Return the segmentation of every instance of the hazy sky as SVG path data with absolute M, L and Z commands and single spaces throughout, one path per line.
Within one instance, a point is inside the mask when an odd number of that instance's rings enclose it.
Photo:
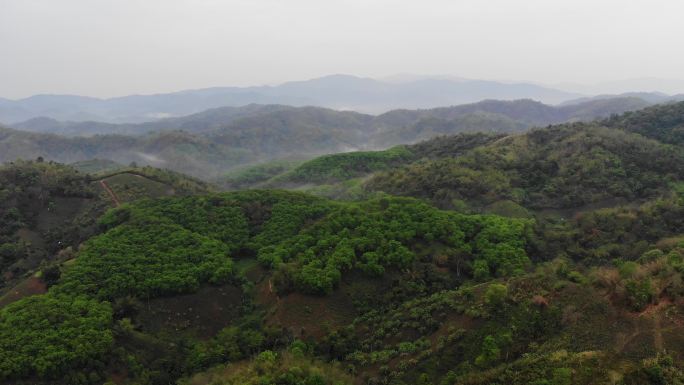
M 590 83 L 639 77 L 684 78 L 684 0 L 123 0 L 0 0 L 0 96 L 16 98 L 38 93 L 68 93 L 98 96 L 164 92 L 182 89 L 229 85 L 255 85 L 310 78 L 338 72 L 379 78 L 398 73 L 447 74 L 471 78 L 525 80 L 547 83 Z

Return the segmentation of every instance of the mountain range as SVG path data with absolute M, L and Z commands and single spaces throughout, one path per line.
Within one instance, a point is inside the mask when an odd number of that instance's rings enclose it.
M 11 124 L 37 117 L 48 117 L 60 120 L 81 121 L 89 120 L 116 123 L 141 122 L 196 113 L 211 108 L 252 104 L 285 104 L 295 106 L 316 106 L 342 110 L 352 110 L 369 113 L 380 113 L 399 108 L 428 108 L 477 102 L 486 99 L 514 100 L 528 98 L 551 104 L 555 104 L 582 96 L 577 94 L 528 83 L 505 83 L 493 81 L 457 79 L 420 79 L 404 82 L 395 82 L 344 75 L 332 75 L 312 80 L 289 82 L 274 86 L 232 87 L 218 87 L 152 95 L 133 95 L 107 99 L 70 95 L 37 95 L 18 100 L 0 99 L 0 122 Z
M 176 173 L 147 167 L 121 167 L 106 161 L 78 162 L 78 168 L 38 159 L 0 165 L 0 382 L 9 384 L 346 385 L 571 385 L 659 385 L 684 383 L 684 103 L 668 103 L 589 122 L 571 122 L 512 133 L 463 133 L 381 150 L 324 155 L 292 167 L 284 162 L 233 176 L 230 187 L 242 190 L 218 193 L 211 185 Z M 348 140 L 363 131 L 369 116 L 310 107 L 290 109 L 247 118 L 261 123 L 244 131 L 166 132 L 182 148 L 189 145 L 185 133 L 215 145 L 228 136 L 239 148 L 258 150 L 275 130 L 280 152 L 295 144 L 308 149 L 333 137 Z M 498 111 L 518 111 L 533 101 L 497 102 Z M 87 141 L 111 136 L 63 138 L 52 134 L 21 134 L 55 140 Z M 439 110 L 428 119 L 458 117 L 457 111 Z M 425 111 L 399 111 L 392 118 L 424 116 Z M 126 140 L 149 140 L 150 136 L 117 136 Z M 111 171 L 91 173 L 93 169 L 114 167 Z
M 590 120 L 645 107 L 650 104 L 638 98 L 615 98 L 596 100 L 557 107 L 530 100 L 504 101 L 490 100 L 472 104 L 423 110 L 394 110 L 377 116 L 348 111 L 339 111 L 317 107 L 295 107 L 280 105 L 250 105 L 242 107 L 222 107 L 179 118 L 169 118 L 153 122 L 117 124 L 98 122 L 61 122 L 47 118 L 37 118 L 0 130 L 0 161 L 42 158 L 68 163 L 98 158 L 128 164 L 132 162 L 166 168 L 204 178 L 216 176 L 238 165 L 283 158 L 305 159 L 328 153 L 386 148 L 397 144 L 412 143 L 441 135 L 480 131 L 493 132 L 519 132 L 531 127 L 571 121 Z

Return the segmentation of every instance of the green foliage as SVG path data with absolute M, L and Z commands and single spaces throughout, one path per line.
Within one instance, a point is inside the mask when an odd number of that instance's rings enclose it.
M 317 198 L 291 193 L 247 192 L 200 197 L 168 198 L 129 205 L 108 212 L 100 221 L 106 232 L 88 241 L 80 253 L 76 264 L 68 270 L 55 290 L 71 293 L 85 293 L 105 299 L 121 298 L 128 295 L 150 297 L 196 291 L 202 283 L 224 283 L 234 276 L 231 253 L 280 241 L 298 232 L 308 219 L 318 216 L 324 206 L 316 206 Z
M 494 308 L 497 308 L 503 304 L 506 300 L 508 296 L 508 289 L 506 285 L 494 283 L 489 285 L 486 290 L 484 300 L 486 304 Z
M 239 189 L 252 188 L 256 185 L 267 181 L 272 178 L 284 173 L 292 169 L 297 166 L 300 162 L 282 161 L 273 161 L 239 168 L 231 171 L 219 179 L 218 182 L 227 189 L 235 190 Z
M 665 143 L 678 144 L 684 144 L 684 102 L 653 106 L 636 112 L 628 112 L 620 116 L 614 116 L 602 122 L 605 125 L 622 129 L 640 134 L 647 137 L 656 139 Z
M 112 172 L 125 167 L 117 162 L 105 159 L 91 159 L 93 160 L 88 160 L 71 163 L 71 167 L 82 173 L 90 174 L 94 174 L 106 172 Z
M 500 349 L 498 346 L 496 339 L 493 336 L 489 335 L 484 338 L 482 345 L 482 349 L 481 354 L 477 357 L 475 361 L 476 365 L 483 367 L 486 367 L 500 358 Z
M 90 368 L 98 371 L 103 368 L 105 355 L 109 350 L 113 342 L 112 334 L 110 330 L 112 319 L 112 311 L 109 304 L 81 297 L 69 297 L 53 295 L 41 295 L 27 298 L 12 304 L 0 310 L 0 378 L 4 379 L 30 376 L 35 374 L 42 378 L 60 378 L 68 374 L 71 370 L 86 371 Z
M 553 370 L 553 375 L 552 379 L 550 383 L 552 385 L 572 385 L 572 373 L 571 369 L 567 368 L 557 368 Z
M 630 261 L 626 261 L 624 262 L 619 264 L 618 268 L 620 273 L 621 277 L 626 278 L 630 278 L 634 275 L 638 268 L 638 264 L 634 262 Z
M 252 355 L 257 352 L 264 346 L 266 338 L 262 332 L 249 325 L 242 325 L 242 327 L 233 326 L 225 328 L 209 341 L 197 343 L 189 354 L 185 364 L 186 370 L 191 373 L 200 370 L 206 369 L 224 362 L 236 362 Z
M 166 169 L 162 169 L 148 166 L 142 167 L 126 167 L 108 171 L 104 171 L 93 176 L 107 181 L 110 178 L 120 176 L 133 176 L 139 179 L 151 181 L 158 183 L 164 190 L 162 193 L 152 194 L 143 186 L 142 196 L 137 197 L 137 199 L 145 197 L 154 197 L 168 195 L 170 191 L 175 195 L 182 195 L 207 193 L 213 191 L 213 187 L 208 183 L 190 176 Z M 124 183 L 134 184 L 135 180 L 130 179 Z
M 376 175 L 369 183 L 368 188 L 395 194 L 427 198 L 441 206 L 448 207 L 454 199 L 464 200 L 483 206 L 502 200 L 510 200 L 529 208 L 572 208 L 616 198 L 632 199 L 656 196 L 669 188 L 669 183 L 684 178 L 684 154 L 681 149 L 668 146 L 620 130 L 604 128 L 593 124 L 569 124 L 534 130 L 525 135 L 508 137 L 476 148 L 456 157 L 438 156 L 434 159 L 416 162 Z
M 681 368 L 675 365 L 672 357 L 668 355 L 660 355 L 647 359 L 635 370 L 626 375 L 621 384 L 626 385 L 649 384 L 654 385 L 679 384 L 684 383 L 684 373 Z
M 646 252 L 655 248 L 660 240 L 679 235 L 684 224 L 684 204 L 677 199 L 669 197 L 644 203 L 640 206 L 618 207 L 584 212 L 564 222 L 549 220 L 538 221 L 536 230 L 539 240 L 536 244 L 544 255 L 558 255 L 562 253 L 576 259 L 581 259 L 591 263 L 606 263 L 615 260 L 637 260 Z
M 110 211 L 101 219 L 101 223 L 109 226 L 116 221 L 115 217 L 124 217 L 130 220 L 140 220 L 140 224 L 145 225 L 150 221 L 155 219 L 180 226 L 184 229 L 222 242 L 232 251 L 244 243 L 249 235 L 248 223 L 242 209 L 235 200 L 226 198 L 219 195 L 209 196 L 195 196 L 142 201 L 131 206 L 122 208 L 117 211 Z
M 387 197 L 360 203 L 339 204 L 331 209 L 324 219 L 277 244 L 260 249 L 258 256 L 261 262 L 270 266 L 279 267 L 285 276 L 293 274 L 290 278 L 296 287 L 307 292 L 323 294 L 330 293 L 340 280 L 342 272 L 357 268 L 371 275 L 382 275 L 387 268 L 408 268 L 415 261 L 416 255 L 411 249 L 417 243 L 437 243 L 457 254 L 461 252 L 472 253 L 474 262 L 485 266 L 499 277 L 520 272 L 529 263 L 524 248 L 526 227 L 530 222 L 491 216 L 468 216 L 440 211 L 416 200 Z M 285 273 L 293 271 L 282 264 L 295 266 L 294 273 Z
M 628 279 L 625 283 L 627 301 L 633 310 L 638 311 L 642 310 L 653 300 L 654 291 L 650 279 Z
M 92 186 L 88 177 L 68 166 L 42 161 L 18 161 L 0 166 L 0 289 L 7 283 L 14 284 L 9 277 L 20 275 L 29 270 L 36 269 L 42 260 L 56 254 L 60 249 L 76 246 L 96 231 L 95 217 L 103 211 L 103 205 L 97 198 L 96 190 Z M 5 270 L 14 265 L 11 272 Z
M 476 148 L 488 145 L 507 136 L 503 134 L 492 134 L 479 132 L 477 133 L 471 133 L 445 136 L 441 136 L 412 145 L 407 147 L 411 152 L 415 154 L 417 158 L 425 158 L 436 159 L 448 157 L 456 157 L 461 156 Z
M 54 289 L 61 293 L 93 295 L 102 299 L 110 299 L 132 295 L 144 297 L 152 297 L 169 294 L 191 292 L 197 290 L 202 282 L 226 282 L 233 274 L 233 264 L 228 254 L 230 249 L 224 244 L 218 241 L 188 230 L 176 224 L 153 218 L 134 220 L 116 227 L 88 241 L 74 265 L 64 273 L 60 282 Z
M 475 365 L 482 367 L 488 367 L 500 360 L 502 350 L 513 342 L 513 337 L 511 333 L 504 330 L 505 331 L 500 331 L 495 335 L 488 335 L 484 337 L 481 346 L 480 354 L 475 359 Z
M 571 124 L 535 130 L 525 135 L 461 135 L 378 152 L 360 152 L 316 158 L 287 174 L 294 183 L 323 183 L 314 190 L 326 195 L 373 199 L 354 202 L 337 202 L 300 193 L 277 191 L 251 191 L 140 201 L 109 212 L 99 221 L 100 234 L 84 243 L 73 262 L 42 265 L 43 277 L 52 284 L 48 294 L 21 300 L 0 311 L 0 367 L 4 380 L 99 384 L 127 372 L 127 381 L 144 384 L 169 383 L 200 370 L 215 368 L 189 379 L 187 383 L 316 385 L 361 382 L 372 384 L 520 384 L 555 385 L 607 383 L 620 373 L 624 384 L 680 382 L 679 361 L 662 357 L 648 360 L 660 342 L 676 357 L 684 284 L 682 149 L 621 131 L 617 126 L 676 144 L 681 122 L 676 115 L 654 123 L 648 115 L 618 117 L 599 124 Z M 23 195 L 42 198 L 46 212 L 60 209 L 52 197 L 75 197 L 88 180 L 71 171 L 36 161 L 39 173 L 17 166 L 5 174 L 8 188 L 0 184 L 3 263 L 13 263 L 30 249 L 16 240 L 16 231 L 40 217 L 18 202 Z M 154 302 L 173 304 L 173 295 L 196 292 L 204 284 L 242 283 L 243 295 L 229 304 L 249 321 L 219 324 L 217 334 L 200 332 L 205 325 L 152 327 Z M 262 183 L 285 171 L 274 164 L 237 173 L 233 183 Z M 422 120 L 415 130 L 447 130 L 456 125 L 448 116 Z M 172 147 L 191 155 L 203 147 L 184 143 L 182 133 L 164 137 Z M 273 145 L 222 132 L 216 138 L 266 149 Z M 460 213 L 443 211 L 415 199 L 384 196 L 382 191 L 425 198 L 439 206 L 457 208 Z M 273 116 L 268 127 L 300 121 L 286 114 L 284 123 Z M 189 183 L 181 190 L 184 194 L 202 191 L 200 183 Z M 326 298 L 287 294 L 291 291 L 331 295 Z M 535 261 L 557 258 L 530 271 L 531 258 Z M 341 361 L 340 367 L 312 360 L 312 354 L 329 362 Z M 647 310 L 659 323 L 633 313 Z M 366 186 L 362 176 L 380 171 Z M 233 268 L 235 257 L 251 269 Z M 175 176 L 161 173 L 162 186 Z M 466 213 L 491 212 L 514 218 Z M 32 191 L 35 184 L 51 187 Z M 64 194 L 62 184 L 75 193 Z M 261 306 L 250 303 L 253 294 Z
M 511 188 L 510 181 L 505 174 L 498 170 L 491 168 L 475 170 L 470 168 L 462 167 L 460 159 L 444 158 L 442 159 L 425 161 L 413 163 L 405 167 L 378 174 L 370 181 L 368 186 L 372 190 L 378 190 L 398 195 L 403 195 L 426 198 L 444 207 L 450 207 L 450 203 L 457 199 L 466 201 L 493 199 L 504 196 Z
M 198 375 L 186 381 L 180 381 L 181 385 L 200 383 L 209 383 L 217 385 L 349 385 L 353 383 L 353 379 L 338 366 L 317 361 L 307 356 L 296 356 L 289 353 L 278 353 L 268 350 L 262 352 L 253 359 L 242 365 L 228 365 L 224 367 L 219 367 Z
M 488 213 L 492 214 L 506 217 L 519 218 L 531 218 L 532 214 L 526 209 L 520 205 L 512 201 L 507 200 L 496 202 L 486 207 L 485 210 Z
M 364 186 L 365 181 L 365 177 L 358 177 L 328 184 L 321 184 L 313 186 L 304 185 L 302 190 L 308 193 L 314 195 L 331 199 L 346 201 L 359 201 L 369 199 L 372 197 L 383 195 L 380 193 L 376 193 L 367 191 Z
M 257 252 L 263 248 L 270 247 L 286 240 L 295 235 L 308 224 L 322 217 L 330 210 L 331 206 L 330 202 L 310 196 L 304 195 L 273 195 L 277 199 L 270 203 L 270 216 L 265 222 L 260 225 L 251 239 L 249 245 L 251 249 Z
M 323 183 L 350 179 L 401 164 L 413 159 L 413 154 L 404 146 L 398 146 L 384 151 L 352 152 L 322 156 L 303 163 L 278 179 L 278 183 L 298 182 L 313 183 Z

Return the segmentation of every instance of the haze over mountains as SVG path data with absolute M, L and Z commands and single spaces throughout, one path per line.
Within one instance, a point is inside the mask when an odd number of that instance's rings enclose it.
M 327 0 L 116 0 L 0 0 L 0 385 L 684 385 L 684 51 L 677 48 L 684 33 L 684 1 L 612 0 Z
M 553 84 L 551 88 L 557 88 L 572 92 L 590 95 L 609 94 L 620 94 L 633 92 L 644 93 L 681 94 L 684 90 L 684 80 L 670 78 L 648 77 L 637 77 L 637 78 L 609 81 L 604 81 L 594 84 L 581 84 L 565 83 Z
M 212 186 L 170 171 L 131 167 L 98 173 L 42 160 L 14 162 L 0 168 L 0 330 L 0 382 L 21 385 L 135 383 L 145 384 L 306 385 L 442 384 L 447 385 L 605 385 L 682 384 L 684 350 L 684 103 L 667 103 L 593 122 L 553 125 L 514 134 L 473 133 L 448 136 L 386 150 L 325 155 L 284 170 L 263 167 L 234 174 L 226 185 L 243 191 L 216 193 Z M 209 145 L 240 146 L 245 153 L 276 144 L 278 151 L 328 146 L 353 138 L 379 117 L 310 107 L 280 109 L 242 119 L 262 123 L 242 130 L 199 130 L 197 134 L 175 131 L 161 133 L 159 142 L 175 143 L 179 152 L 194 145 L 188 138 L 201 138 Z M 532 101 L 491 102 L 425 111 L 395 111 L 382 117 L 387 125 L 418 118 L 443 119 L 483 108 L 529 119 L 569 116 L 592 109 L 548 107 Z M 73 137 L 10 131 L 31 143 L 68 141 L 83 144 L 90 140 L 127 140 L 131 149 L 155 135 Z
M 403 74 L 381 79 L 362 78 L 348 75 L 334 75 L 303 81 L 293 81 L 274 86 L 232 87 L 217 87 L 150 95 L 134 95 L 105 99 L 73 95 L 37 95 L 17 100 L 0 98 L 0 122 L 17 127 L 23 127 L 17 123 L 37 118 L 48 118 L 57 120 L 78 122 L 93 121 L 108 123 L 139 123 L 194 114 L 210 109 L 222 107 L 241 107 L 252 104 L 274 104 L 294 106 L 313 106 L 375 114 L 379 114 L 395 109 L 424 109 L 473 103 L 488 99 L 507 100 L 530 99 L 547 104 L 573 104 L 596 99 L 609 99 L 617 97 L 636 97 L 653 104 L 684 100 L 684 94 L 670 95 L 660 92 L 628 92 L 593 96 L 589 93 L 580 93 L 543 86 L 527 82 L 506 82 L 466 79 L 454 77 L 434 77 Z M 32 122 L 25 127 L 34 127 L 40 123 Z M 587 88 L 588 92 L 600 88 Z
M 423 110 L 395 110 L 376 116 L 349 111 L 339 111 L 317 107 L 296 107 L 281 105 L 249 105 L 242 107 L 221 107 L 178 118 L 168 118 L 152 122 L 119 124 L 96 122 L 62 122 L 48 118 L 36 118 L 14 125 L 14 129 L 0 128 L 0 161 L 42 158 L 68 163 L 95 159 L 105 159 L 124 164 L 135 163 L 167 168 L 202 178 L 212 178 L 240 165 L 283 158 L 306 159 L 316 155 L 357 150 L 383 149 L 394 145 L 412 143 L 437 136 L 468 132 L 519 132 L 531 127 L 573 121 L 585 121 L 646 107 L 650 103 L 638 98 L 609 98 L 555 107 L 531 100 L 503 101 L 490 100 L 472 104 Z
M 403 75 L 377 80 L 344 75 L 335 75 L 311 80 L 285 83 L 279 86 L 247 87 L 221 87 L 164 94 L 103 99 L 63 95 L 40 95 L 16 101 L 0 99 L 0 122 L 15 122 L 0 128 L 0 161 L 42 158 L 68 163 L 100 159 L 125 164 L 134 163 L 170 169 L 210 180 L 238 166 L 280 159 L 301 160 L 324 154 L 347 151 L 384 149 L 399 144 L 411 144 L 437 136 L 471 132 L 511 133 L 546 125 L 577 121 L 587 121 L 644 108 L 651 105 L 684 99 L 683 95 L 670 96 L 663 93 L 636 92 L 619 95 L 584 96 L 528 83 L 509 83 L 446 77 L 430 77 Z M 358 111 L 380 113 L 375 115 Z
M 295 106 L 315 106 L 371 113 L 380 113 L 399 108 L 429 108 L 477 102 L 486 99 L 514 100 L 519 99 L 531 99 L 550 104 L 556 104 L 583 96 L 579 94 L 527 83 L 506 83 L 493 81 L 450 78 L 428 78 L 381 80 L 344 75 L 333 75 L 310 80 L 289 82 L 275 86 L 235 87 L 219 87 L 152 95 L 135 95 L 105 99 L 71 95 L 37 95 L 18 100 L 0 99 L 0 122 L 11 124 L 37 117 L 50 117 L 58 120 L 79 121 L 98 121 L 114 123 L 144 122 L 165 117 L 188 115 L 212 108 L 228 106 L 241 106 L 251 104 L 283 104 Z

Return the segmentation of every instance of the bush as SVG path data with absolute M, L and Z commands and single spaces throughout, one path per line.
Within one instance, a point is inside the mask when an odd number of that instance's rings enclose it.
M 632 279 L 625 281 L 626 299 L 629 306 L 635 311 L 642 311 L 653 299 L 654 292 L 650 279 L 647 278 L 639 280 Z
M 493 308 L 496 308 L 502 305 L 506 300 L 508 296 L 508 288 L 506 285 L 495 283 L 489 285 L 485 293 L 484 300 L 486 304 Z

